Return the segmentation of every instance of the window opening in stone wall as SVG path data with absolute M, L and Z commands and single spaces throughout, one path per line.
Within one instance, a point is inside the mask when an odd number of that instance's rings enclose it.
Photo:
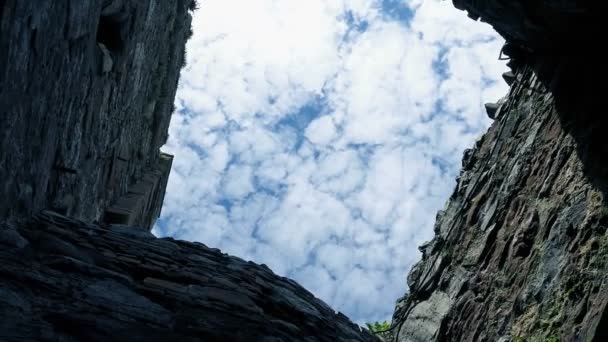
M 123 41 L 121 31 L 121 22 L 112 16 L 101 16 L 98 26 L 97 33 L 97 42 L 103 44 L 109 51 L 114 53 L 119 52 L 123 49 Z

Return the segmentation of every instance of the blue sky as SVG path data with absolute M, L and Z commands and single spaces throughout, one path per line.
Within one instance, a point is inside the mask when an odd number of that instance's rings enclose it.
M 420 257 L 417 246 L 431 238 L 434 219 L 454 187 L 463 150 L 472 145 L 490 123 L 483 110 L 483 103 L 498 100 L 508 89 L 499 79 L 505 67 L 495 59 L 502 43 L 488 25 L 473 22 L 446 1 L 394 0 L 205 0 L 193 18 L 194 35 L 188 44 L 188 65 L 182 72 L 168 143 L 163 149 L 175 156 L 162 215 L 154 230 L 154 234 L 201 242 L 234 255 L 270 266 L 276 273 L 293 278 L 331 306 L 359 322 L 389 319 L 396 299 L 407 291 L 405 279 L 408 270 Z

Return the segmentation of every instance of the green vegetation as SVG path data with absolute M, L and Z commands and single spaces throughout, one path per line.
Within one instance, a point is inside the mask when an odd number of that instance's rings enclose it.
M 376 321 L 374 324 L 367 322 L 366 325 L 370 331 L 371 332 L 375 334 L 384 332 L 390 329 L 390 323 L 386 321 L 382 322 Z
M 601 207 L 600 212 L 600 217 L 603 218 L 608 218 L 608 206 L 605 206 L 605 205 Z

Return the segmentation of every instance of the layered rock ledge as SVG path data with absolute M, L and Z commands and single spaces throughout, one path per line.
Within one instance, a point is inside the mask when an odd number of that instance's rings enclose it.
M 51 212 L 43 212 L 27 223 L 0 227 L 0 337 L 2 341 L 40 340 L 65 341 L 281 341 L 378 341 L 375 337 L 332 309 L 292 280 L 275 275 L 270 269 L 226 254 L 202 244 L 155 237 L 146 230 L 122 225 L 99 226 L 85 223 Z

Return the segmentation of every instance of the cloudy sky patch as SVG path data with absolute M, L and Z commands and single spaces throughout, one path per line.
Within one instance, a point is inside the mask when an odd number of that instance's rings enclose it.
M 431 238 L 434 219 L 453 189 L 463 150 L 471 145 L 489 125 L 482 103 L 499 99 L 507 88 L 498 78 L 505 67 L 495 59 L 503 41 L 486 25 L 472 21 L 444 0 L 304 0 L 205 0 L 193 19 L 194 35 L 188 44 L 188 65 L 183 68 L 168 142 L 163 150 L 176 155 L 161 218 L 153 231 L 158 235 L 198 241 L 240 257 L 269 265 L 277 274 L 292 277 L 330 305 L 360 323 L 390 318 L 395 300 L 406 292 L 405 275 L 419 256 L 417 246 Z

